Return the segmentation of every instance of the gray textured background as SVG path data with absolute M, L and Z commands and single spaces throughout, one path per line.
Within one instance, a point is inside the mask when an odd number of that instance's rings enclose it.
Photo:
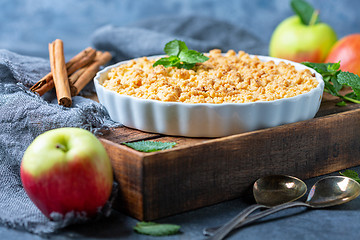
M 289 4 L 290 0 L 153 0 L 63 0 L 59 1 L 53 0 L 1 0 L 0 5 L 0 47 L 23 54 L 44 57 L 48 57 L 47 44 L 57 38 L 63 39 L 65 44 L 65 51 L 67 56 L 72 55 L 91 44 L 91 35 L 98 28 L 105 25 L 123 26 L 157 16 L 176 15 L 198 15 L 210 17 L 229 22 L 242 27 L 250 31 L 267 43 L 269 42 L 271 34 L 277 25 L 285 18 L 293 14 Z M 360 32 L 360 0 L 309 0 L 320 12 L 321 19 L 332 26 L 340 37 L 355 32 Z

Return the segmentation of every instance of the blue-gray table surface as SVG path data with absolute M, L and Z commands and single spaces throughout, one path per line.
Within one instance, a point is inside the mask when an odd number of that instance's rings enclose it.
M 236 231 L 231 234 L 227 239 L 246 239 L 250 240 L 263 239 L 309 239 L 313 240 L 324 239 L 346 239 L 357 238 L 360 233 L 359 223 L 360 221 L 360 197 L 348 203 L 330 208 L 320 209 L 308 209 L 304 207 L 299 207 L 283 211 L 267 217 L 253 224 Z M 75 225 L 68 227 L 56 234 L 47 236 L 51 239 L 133 239 L 137 240 L 150 239 L 176 240 L 189 239 L 206 239 L 202 234 L 203 228 L 211 226 L 218 226 L 232 218 L 240 211 L 254 202 L 253 197 L 250 195 L 244 197 L 188 212 L 157 220 L 156 222 L 163 223 L 170 223 L 182 225 L 180 234 L 166 237 L 153 237 L 135 233 L 132 228 L 139 221 L 116 211 L 108 218 L 103 220 L 79 225 Z M 25 232 L 11 229 L 1 226 L 0 231 L 1 239 L 26 240 L 31 240 L 42 239 L 42 237 Z M 320 177 L 305 180 L 309 189 Z M 360 167 L 352 169 L 359 171 Z M 337 172 L 330 175 L 339 175 Z M 306 196 L 304 196 L 301 201 L 305 200 Z
M 72 56 L 90 44 L 90 35 L 99 27 L 109 24 L 120 26 L 151 17 L 162 15 L 199 15 L 218 18 L 246 28 L 265 42 L 269 41 L 272 32 L 278 23 L 286 17 L 292 14 L 288 1 L 282 0 L 271 1 L 263 0 L 245 1 L 227 0 L 229 1 L 202 0 L 194 1 L 190 0 L 150 1 L 143 0 L 135 1 L 129 0 L 105 1 L 73 1 L 21 0 L 13 1 L 9 0 L 0 2 L 0 47 L 22 54 L 47 58 L 47 44 L 57 38 L 63 39 L 66 44 L 66 56 Z M 291 209 L 267 218 L 259 223 L 251 225 L 231 235 L 228 239 L 346 239 L 358 237 L 360 232 L 360 198 L 349 203 L 339 206 L 326 209 L 310 210 L 303 208 Z M 158 220 L 158 222 L 167 222 L 181 225 L 181 234 L 169 237 L 162 237 L 158 239 L 205 239 L 201 229 L 210 226 L 215 226 L 225 222 L 253 202 L 252 197 L 245 197 Z M 132 228 L 138 221 L 119 212 L 115 211 L 110 217 L 101 221 L 71 226 L 58 233 L 48 236 L 52 239 L 157 239 L 157 238 L 134 233 Z M 360 1 L 352 0 L 337 1 L 333 0 L 310 0 L 316 7 L 321 9 L 321 19 L 333 26 L 340 37 L 359 31 L 360 16 L 357 11 L 360 7 Z M 42 237 L 22 231 L 0 226 L 0 239 L 42 239 Z M 307 180 L 308 188 L 314 183 L 317 178 Z

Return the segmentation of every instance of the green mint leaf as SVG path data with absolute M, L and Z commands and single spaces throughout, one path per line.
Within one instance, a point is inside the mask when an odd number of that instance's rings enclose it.
M 195 63 L 193 64 L 185 63 L 183 63 L 178 66 L 176 67 L 180 68 L 183 68 L 188 70 L 192 69 L 195 65 Z
M 351 93 L 348 93 L 344 96 L 355 99 L 360 100 L 360 96 L 358 96 L 353 92 L 349 92 Z
M 323 82 L 325 83 L 324 91 L 325 91 L 329 93 L 334 96 L 339 97 L 339 93 L 338 92 L 333 85 L 329 82 L 325 82 L 327 81 Z
M 342 99 L 355 103 L 360 104 L 360 77 L 355 74 L 347 72 L 342 72 L 341 70 L 337 70 L 340 68 L 340 62 L 336 63 L 317 63 L 303 62 L 304 65 L 312 68 L 322 75 L 325 84 L 324 91 L 329 93 Z M 344 85 L 348 86 L 352 88 L 353 92 L 346 94 L 345 96 L 341 95 L 339 91 L 343 88 Z M 341 102 L 336 104 L 339 106 L 343 106 L 347 105 L 343 102 Z
M 348 170 L 350 169 L 343 171 L 345 172 L 340 172 L 341 175 L 347 177 L 351 178 L 356 181 L 360 183 L 360 179 L 358 173 L 352 170 Z
M 156 67 L 158 65 L 163 65 L 165 67 L 171 66 L 171 62 L 169 58 L 167 57 L 163 57 L 165 58 L 162 58 L 156 61 L 153 65 L 153 67 Z
M 181 51 L 188 50 L 187 46 L 186 46 L 185 42 L 178 40 L 174 40 L 167 43 L 164 48 L 164 52 L 169 56 L 179 56 L 179 54 Z
M 191 64 L 195 64 L 200 62 L 204 62 L 210 59 L 201 53 L 194 50 L 188 50 L 186 51 L 181 51 L 179 55 L 181 62 L 185 62 Z
M 164 236 L 173 235 L 179 233 L 180 227 L 179 225 L 171 224 L 160 224 L 152 222 L 138 222 L 134 228 L 133 228 L 137 233 L 154 236 Z
M 304 65 L 314 69 L 315 70 L 320 74 L 322 75 L 325 85 L 324 91 L 328 92 L 334 96 L 341 97 L 340 93 L 338 92 L 343 88 L 342 84 L 338 82 L 337 75 L 342 71 L 338 70 L 340 67 L 340 63 L 319 63 L 303 62 Z
M 317 72 L 321 74 L 326 73 L 328 72 L 328 68 L 327 64 L 319 63 L 306 62 L 302 62 L 302 64 L 308 67 L 312 68 L 317 71 Z
M 156 67 L 158 65 L 162 65 L 165 67 L 175 67 L 180 68 L 191 69 L 198 63 L 204 62 L 208 60 L 209 58 L 202 54 L 194 50 L 189 50 L 185 43 L 185 42 L 179 40 L 175 40 L 168 42 L 165 46 L 164 51 L 169 57 L 160 59 L 153 64 L 153 67 Z
M 315 24 L 319 22 L 318 14 L 312 6 L 307 2 L 303 0 L 292 0 L 291 2 L 291 6 L 293 10 L 300 18 L 302 23 L 306 25 Z
M 341 90 L 343 87 L 343 85 L 339 83 L 337 78 L 336 76 L 332 76 L 331 75 L 330 80 L 332 83 L 334 87 L 337 92 Z
M 357 100 L 360 100 L 359 97 L 360 99 L 360 89 L 354 87 L 352 88 L 357 97 L 355 98 L 356 97 L 352 97 Z
M 135 142 L 123 143 L 125 145 L 138 151 L 145 152 L 153 152 L 168 149 L 170 149 L 176 145 L 176 143 L 174 142 L 169 142 L 151 141 L 139 141 Z
M 340 61 L 337 63 L 329 63 L 325 64 L 327 68 L 328 71 L 331 72 L 337 72 L 339 70 L 340 66 Z
M 360 96 L 360 78 L 358 75 L 348 72 L 340 72 L 337 77 L 339 83 L 344 85 L 349 86 L 353 89 L 354 93 L 358 96 Z
M 342 107 L 342 106 L 346 106 L 348 104 L 344 101 L 343 101 L 336 103 L 336 105 Z
M 327 76 L 332 76 L 337 74 L 341 71 L 337 69 L 341 68 L 340 67 L 340 63 L 317 63 L 307 62 L 303 62 L 304 65 L 314 69 L 315 70 L 322 75 L 326 77 Z
M 171 57 L 167 57 L 161 58 L 154 63 L 153 66 L 154 67 L 156 67 L 158 65 L 163 65 L 165 67 L 169 67 L 176 66 L 180 65 L 180 58 L 176 56 L 169 56 Z

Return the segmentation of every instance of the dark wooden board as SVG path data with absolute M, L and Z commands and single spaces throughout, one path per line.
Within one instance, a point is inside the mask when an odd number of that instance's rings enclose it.
M 277 174 L 288 174 L 304 179 L 360 165 L 360 142 L 357 138 L 360 134 L 360 105 L 350 104 L 344 107 L 339 107 L 335 105 L 338 100 L 328 95 L 325 95 L 319 111 L 314 119 L 256 131 L 219 138 L 196 138 L 174 137 L 142 132 L 124 127 L 108 130 L 100 139 L 108 152 L 114 168 L 115 177 L 119 184 L 118 196 L 115 202 L 115 207 L 140 220 L 152 220 L 228 200 L 244 195 L 256 179 L 264 175 Z M 150 139 L 160 141 L 174 141 L 178 144 L 172 149 L 151 153 L 144 153 L 136 151 L 120 143 L 126 142 Z

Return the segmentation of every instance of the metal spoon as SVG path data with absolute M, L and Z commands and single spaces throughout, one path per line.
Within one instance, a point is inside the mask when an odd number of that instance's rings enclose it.
M 212 235 L 216 233 L 220 233 L 224 236 L 240 223 L 245 220 L 246 217 L 256 210 L 260 208 L 266 208 L 277 205 L 296 200 L 303 196 L 307 192 L 307 187 L 305 183 L 299 179 L 295 177 L 283 175 L 273 175 L 260 178 L 254 183 L 253 188 L 253 194 L 255 199 L 258 204 L 252 205 L 245 209 L 227 223 L 221 227 L 212 228 L 208 228 L 204 229 L 203 234 L 206 235 Z
M 346 177 L 338 176 L 329 176 L 331 177 L 326 177 L 320 180 L 314 184 L 310 191 L 306 202 L 298 202 L 300 201 L 286 203 L 276 206 L 254 215 L 247 218 L 243 221 L 239 223 L 236 227 L 240 227 L 276 212 L 289 208 L 299 206 L 303 206 L 313 208 L 321 208 L 333 206 L 345 203 L 350 201 L 354 199 L 360 195 L 360 184 L 354 180 Z M 225 235 L 220 232 L 216 232 L 210 239 L 223 239 L 232 229 L 230 229 Z

